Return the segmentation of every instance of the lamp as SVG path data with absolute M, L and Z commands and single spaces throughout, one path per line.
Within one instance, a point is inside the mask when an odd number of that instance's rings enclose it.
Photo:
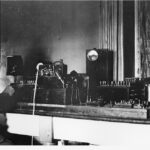
M 96 61 L 98 58 L 98 52 L 94 49 L 90 50 L 87 54 L 87 57 L 89 61 Z

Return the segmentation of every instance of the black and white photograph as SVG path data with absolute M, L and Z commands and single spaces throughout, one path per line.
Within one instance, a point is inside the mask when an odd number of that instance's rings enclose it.
M 150 145 L 150 1 L 146 0 L 82 0 L 0 0 L 0 147 L 14 146 L 22 146 L 54 148 L 67 147 L 82 147 L 84 148 L 110 146 L 129 146 L 133 147 L 146 146 Z

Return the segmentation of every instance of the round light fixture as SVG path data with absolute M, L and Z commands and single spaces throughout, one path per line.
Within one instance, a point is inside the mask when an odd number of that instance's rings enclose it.
M 90 50 L 87 54 L 87 57 L 89 61 L 96 61 L 98 58 L 98 52 L 95 50 L 94 49 Z

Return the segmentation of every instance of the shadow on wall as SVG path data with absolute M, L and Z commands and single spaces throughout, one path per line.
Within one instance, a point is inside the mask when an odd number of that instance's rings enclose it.
M 39 62 L 43 62 L 43 63 L 47 62 L 48 59 L 46 55 L 45 49 L 46 48 L 41 45 L 40 44 L 37 40 L 36 42 L 34 42 L 32 47 L 28 50 L 28 54 L 26 56 L 24 60 L 24 76 L 34 76 L 36 72 L 36 67 Z

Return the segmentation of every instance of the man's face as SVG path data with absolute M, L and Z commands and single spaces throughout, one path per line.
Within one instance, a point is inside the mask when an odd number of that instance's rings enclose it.
M 6 76 L 6 67 L 5 67 L 2 65 L 0 65 L 0 78 L 2 78 Z

